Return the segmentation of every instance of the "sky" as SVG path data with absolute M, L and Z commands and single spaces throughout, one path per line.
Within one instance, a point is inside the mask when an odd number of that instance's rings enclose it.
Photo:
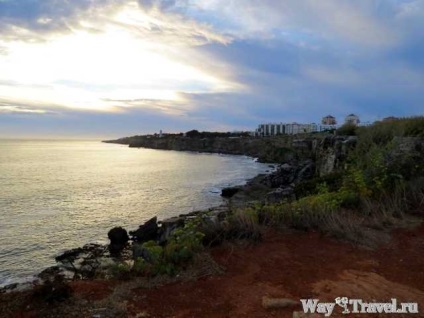
M 341 123 L 346 115 L 354 112 L 364 121 L 374 121 L 389 116 L 405 116 L 424 115 L 424 0 L 133 0 L 0 0 L 0 138 L 110 138 L 158 132 L 183 132 L 193 129 L 215 131 L 253 130 L 261 123 L 276 122 L 319 122 L 324 115 L 332 114 Z

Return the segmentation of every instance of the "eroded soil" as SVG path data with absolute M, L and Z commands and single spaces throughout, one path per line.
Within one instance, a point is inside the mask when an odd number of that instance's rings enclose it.
M 424 317 L 424 224 L 414 229 L 402 229 L 394 231 L 390 242 L 375 250 L 368 250 L 321 236 L 317 233 L 281 233 L 274 231 L 267 231 L 262 242 L 257 244 L 243 242 L 239 243 L 229 243 L 210 249 L 215 262 L 226 269 L 223 274 L 203 277 L 193 281 L 178 282 L 159 287 L 143 288 L 137 282 L 97 281 L 79 281 L 71 283 L 76 295 L 64 304 L 47 307 L 42 304 L 34 304 L 30 298 L 19 295 L 0 295 L 0 306 L 10 306 L 10 302 L 21 301 L 19 309 L 0 310 L 0 315 L 16 317 L 190 317 L 293 317 L 293 311 L 301 311 L 301 306 L 272 310 L 263 308 L 261 300 L 264 296 L 297 300 L 305 298 L 316 298 L 333 302 L 334 298 L 342 296 L 370 301 L 389 302 L 391 298 L 397 298 L 398 302 L 417 302 L 421 313 L 409 316 Z M 337 308 L 332 317 L 341 316 L 341 308 Z M 361 314 L 357 317 L 378 316 Z M 389 315 L 393 317 L 401 317 L 401 315 Z

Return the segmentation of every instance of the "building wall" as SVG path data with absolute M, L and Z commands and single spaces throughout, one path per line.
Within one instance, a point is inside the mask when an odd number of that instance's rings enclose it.
M 358 125 L 360 122 L 359 117 L 353 114 L 349 115 L 345 118 L 345 124 L 349 124 Z
M 335 125 L 337 124 L 336 119 L 335 117 L 331 116 L 327 116 L 322 118 L 322 124 L 325 125 Z
M 273 136 L 287 134 L 292 135 L 302 133 L 307 133 L 320 131 L 320 126 L 314 123 L 310 124 L 289 123 L 291 124 L 277 123 L 270 123 L 266 124 L 260 124 L 256 130 L 254 135 L 264 137 L 269 136 Z

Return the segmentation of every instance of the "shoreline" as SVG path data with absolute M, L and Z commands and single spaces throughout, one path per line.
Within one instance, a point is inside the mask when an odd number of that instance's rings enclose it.
M 245 179 L 242 184 L 229 186 L 220 188 L 221 195 L 228 205 L 229 201 L 235 207 L 241 207 L 246 205 L 250 202 L 260 200 L 264 201 L 268 199 L 268 195 L 274 189 L 279 187 L 272 184 L 272 180 L 264 180 L 277 172 L 279 166 L 281 166 L 281 161 L 277 160 L 278 156 L 268 161 L 261 160 L 261 157 L 251 153 L 237 151 L 236 153 L 221 150 L 217 151 L 211 150 L 174 149 L 158 148 L 143 146 L 133 146 L 119 142 L 113 141 L 100 141 L 103 143 L 108 143 L 122 146 L 127 145 L 131 148 L 139 148 L 155 150 L 161 150 L 183 152 L 194 154 L 206 154 L 232 157 L 233 156 L 242 157 L 259 163 L 269 165 L 265 173 L 260 173 L 251 178 Z M 0 288 L 0 292 L 3 290 L 9 290 L 10 287 L 19 288 L 23 285 L 29 285 L 30 288 L 35 281 L 39 280 L 39 275 L 48 269 L 57 267 L 57 264 L 47 267 L 31 276 L 23 283 L 18 283 L 13 282 Z M 200 214 L 208 212 L 215 209 L 221 209 L 223 205 L 217 205 L 201 210 L 183 213 L 160 220 L 165 221 L 178 217 L 189 217 L 195 214 Z M 293 154 L 293 150 L 289 150 L 290 155 L 282 162 L 291 162 L 295 167 L 303 158 L 298 158 L 294 159 Z M 246 137 L 233 139 L 219 138 L 221 140 L 233 142 L 242 140 L 247 141 L 252 140 L 256 142 L 258 141 L 262 142 L 262 139 Z M 275 197 L 279 200 L 287 196 L 289 197 L 293 195 L 293 189 L 290 188 L 289 193 L 279 193 L 271 194 L 271 197 Z M 222 191 L 226 189 L 235 189 L 235 191 L 228 196 L 222 196 Z M 286 140 L 298 140 L 299 136 L 291 136 Z M 109 244 L 99 244 L 99 246 L 106 246 Z M 83 246 L 92 244 L 93 243 L 87 243 Z M 277 138 L 269 138 L 275 141 Z M 267 182 L 267 186 L 262 184 Z M 218 191 L 213 193 L 218 195 Z M 250 191 L 252 187 L 254 191 Z M 287 171 L 282 172 L 287 174 Z
M 52 272 L 53 275 L 57 275 L 56 268 L 61 267 L 56 261 L 56 265 L 48 266 L 38 272 L 26 277 L 19 277 L 7 279 L 0 286 L 0 293 L 17 292 L 24 291 L 32 288 L 43 280 L 41 277 L 46 273 Z M 220 213 L 224 210 L 228 210 L 229 198 L 222 196 L 222 192 L 226 187 L 219 187 L 219 192 L 210 192 L 220 196 L 224 200 L 223 204 L 211 206 L 204 209 L 181 213 L 158 220 L 158 224 L 168 222 L 178 218 L 189 218 L 198 215 L 217 212 Z M 229 185 L 232 188 L 244 188 L 251 182 L 259 178 L 273 173 L 276 169 L 276 165 L 271 163 L 267 163 L 269 166 L 265 173 L 260 173 L 253 177 L 244 180 L 242 184 Z M 258 163 L 258 158 L 256 158 L 243 154 L 219 153 L 194 151 L 183 151 L 194 154 L 207 154 L 233 157 L 231 156 L 244 157 Z M 82 248 L 86 246 L 94 245 L 102 249 L 106 249 L 109 245 L 109 243 L 97 243 L 98 241 L 94 242 L 89 242 L 80 247 L 76 247 L 71 250 Z M 70 250 L 65 250 L 62 254 L 56 254 L 55 258 L 59 257 Z M 152 149 L 155 150 L 166 150 L 168 149 Z M 167 150 L 169 151 L 176 151 L 178 150 Z

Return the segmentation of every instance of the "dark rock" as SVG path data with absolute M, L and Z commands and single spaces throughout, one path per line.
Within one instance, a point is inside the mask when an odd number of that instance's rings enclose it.
M 108 237 L 110 240 L 109 250 L 112 256 L 113 255 L 117 255 L 123 250 L 129 239 L 128 235 L 126 230 L 121 227 L 116 227 L 111 229 L 108 233 Z
M 240 188 L 238 187 L 229 187 L 222 189 L 221 197 L 222 196 L 228 198 L 230 198 L 234 196 L 234 195 L 240 191 Z
M 53 280 L 55 276 L 59 275 L 63 275 L 63 268 L 61 268 L 58 266 L 52 266 L 44 270 L 40 273 L 37 276 L 43 281 Z
M 183 227 L 185 223 L 185 218 L 186 220 L 187 216 L 182 216 L 184 217 L 175 217 L 160 221 L 161 226 L 159 230 L 159 241 L 161 244 L 166 242 L 167 241 L 174 230 L 180 227 Z
M 112 228 L 108 233 L 108 237 L 111 245 L 119 245 L 123 246 L 129 241 L 129 237 L 127 232 L 124 228 L 120 227 L 114 227 L 116 228 Z
M 291 165 L 287 164 L 283 164 L 281 167 L 274 172 L 265 177 L 262 183 L 271 188 L 276 188 L 286 186 L 291 184 L 295 179 L 295 175 L 296 171 L 294 167 Z
M 13 291 L 17 289 L 19 285 L 18 283 L 13 283 L 11 284 L 10 284 L 0 288 L 0 294 L 9 292 Z
M 315 165 L 313 161 L 311 160 L 307 160 L 299 167 L 299 171 L 296 174 L 295 181 L 296 183 L 304 181 L 310 179 L 314 176 L 315 172 Z
M 267 194 L 267 201 L 270 203 L 278 203 L 283 201 L 284 200 L 291 201 L 295 199 L 295 195 L 294 190 L 292 187 L 287 187 L 285 188 L 279 188 Z
M 159 228 L 157 222 L 157 217 L 153 217 L 153 218 L 149 220 L 142 225 L 140 225 L 138 229 L 135 231 L 130 231 L 130 235 L 132 236 L 132 240 L 134 241 L 141 242 L 145 242 L 151 240 L 156 240 L 158 236 L 158 230 Z
M 54 258 L 58 262 L 62 262 L 68 260 L 73 260 L 77 258 L 83 251 L 83 249 L 81 248 L 77 248 L 69 250 L 66 251 L 62 254 Z

